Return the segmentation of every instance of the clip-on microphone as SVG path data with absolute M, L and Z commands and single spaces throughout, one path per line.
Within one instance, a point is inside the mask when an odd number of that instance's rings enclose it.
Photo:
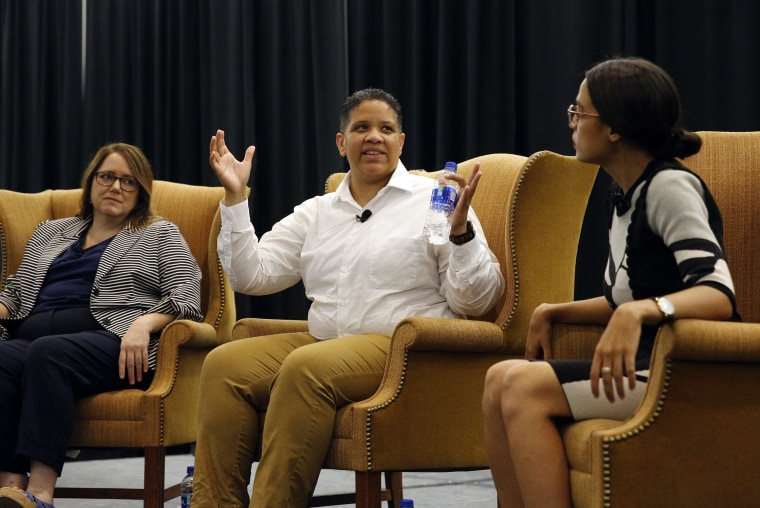
M 362 223 L 366 222 L 370 217 L 372 215 L 372 211 L 368 209 L 364 209 L 361 215 L 356 214 L 356 221 Z

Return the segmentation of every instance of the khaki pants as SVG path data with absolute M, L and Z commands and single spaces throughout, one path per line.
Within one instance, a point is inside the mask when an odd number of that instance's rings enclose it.
M 379 386 L 384 369 L 390 340 L 387 335 L 365 334 L 321 341 L 306 333 L 292 333 L 237 340 L 215 348 L 205 359 L 201 377 L 199 429 L 196 448 L 193 507 L 244 507 L 248 501 L 248 483 L 257 448 L 260 428 L 259 412 L 266 410 L 261 457 L 254 482 L 250 507 L 261 508 L 305 507 L 314 489 L 331 441 L 336 411 L 343 405 L 370 397 Z

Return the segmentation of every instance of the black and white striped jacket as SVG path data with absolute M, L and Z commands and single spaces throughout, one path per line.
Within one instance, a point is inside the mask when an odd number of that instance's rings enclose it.
M 125 226 L 114 238 L 102 254 L 91 291 L 90 308 L 94 318 L 108 331 L 122 338 L 132 323 L 140 316 L 151 313 L 174 314 L 178 319 L 203 320 L 200 304 L 200 288 L 201 272 L 177 226 L 165 220 L 159 220 L 143 228 Z M 27 244 L 18 272 L 8 278 L 0 296 L 0 300 L 10 311 L 11 319 L 24 319 L 32 310 L 48 270 L 54 259 L 76 242 L 89 225 L 91 221 L 74 217 L 47 221 L 40 224 Z M 153 334 L 149 346 L 149 368 L 155 368 L 159 334 Z M 7 330 L 3 329 L 1 340 L 9 339 Z

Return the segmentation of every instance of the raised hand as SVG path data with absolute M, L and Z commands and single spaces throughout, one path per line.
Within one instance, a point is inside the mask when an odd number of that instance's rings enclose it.
M 474 167 L 468 182 L 466 182 L 464 177 L 456 173 L 446 175 L 446 178 L 457 181 L 460 188 L 458 201 L 456 207 L 451 216 L 451 234 L 462 234 L 466 232 L 466 227 L 467 217 L 472 198 L 477 190 L 478 183 L 482 175 L 479 162 Z
M 225 145 L 224 130 L 217 130 L 216 134 L 211 137 L 209 148 L 209 157 L 210 165 L 226 192 L 225 199 L 225 205 L 231 206 L 247 199 L 246 188 L 251 173 L 252 161 L 255 150 L 255 146 L 249 146 L 242 161 L 238 161 Z

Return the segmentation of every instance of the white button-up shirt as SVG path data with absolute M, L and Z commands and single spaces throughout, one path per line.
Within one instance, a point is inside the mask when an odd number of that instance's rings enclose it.
M 222 228 L 216 243 L 222 264 L 233 290 L 250 295 L 271 294 L 287 288 L 303 280 L 306 296 L 311 302 L 308 318 L 310 334 L 320 339 L 374 332 L 390 335 L 399 320 L 411 316 L 452 317 L 483 314 L 488 311 L 503 293 L 505 284 L 498 262 L 488 246 L 477 218 L 471 208 L 469 217 L 476 231 L 476 238 L 460 247 L 451 243 L 434 247 L 423 238 L 423 227 L 434 180 L 428 177 L 411 175 L 400 161 L 388 184 L 362 209 L 352 197 L 347 176 L 335 192 L 307 199 L 258 240 L 250 220 L 247 202 L 228 207 L 221 203 Z M 371 216 L 362 223 L 356 219 L 365 210 L 371 210 Z

